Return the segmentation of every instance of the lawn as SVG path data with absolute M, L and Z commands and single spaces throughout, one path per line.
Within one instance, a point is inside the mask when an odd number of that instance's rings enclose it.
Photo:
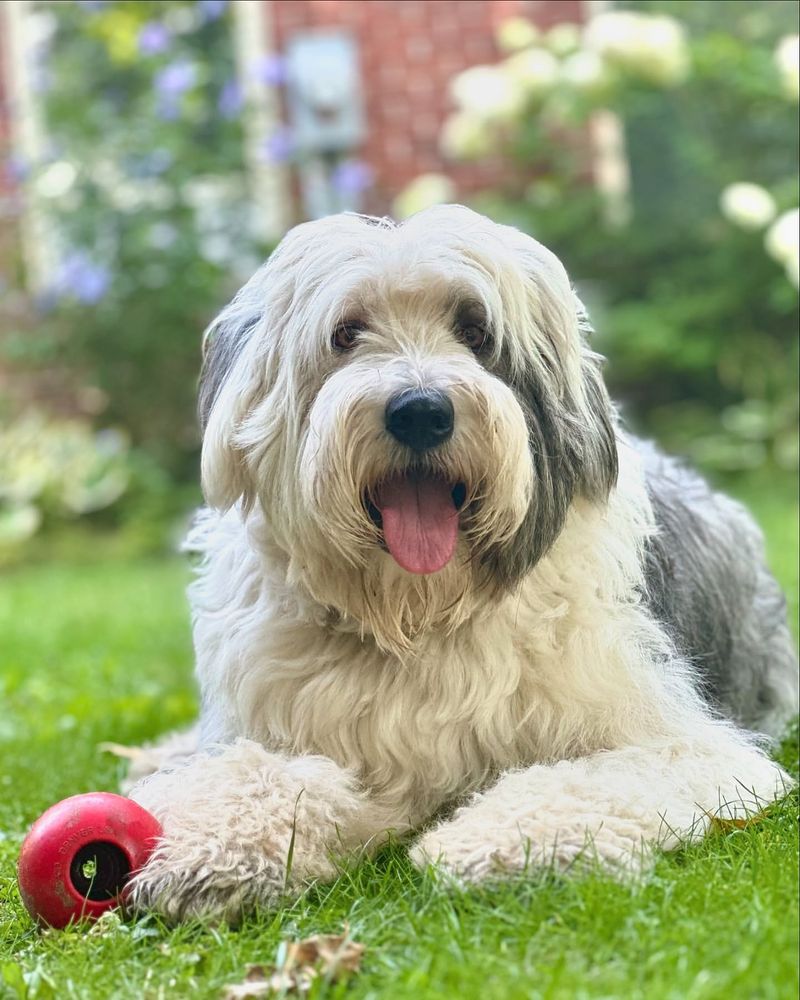
M 362 998 L 611 998 L 788 998 L 797 996 L 798 912 L 796 794 L 751 827 L 715 836 L 700 845 L 660 859 L 653 875 L 640 885 L 618 884 L 599 874 L 566 879 L 540 874 L 466 892 L 443 888 L 432 875 L 415 872 L 397 845 L 330 886 L 317 886 L 280 912 L 256 914 L 238 930 L 194 924 L 170 930 L 153 917 L 110 925 L 98 934 L 79 928 L 41 934 L 19 904 L 14 864 L 26 827 L 46 806 L 67 795 L 93 789 L 115 789 L 120 763 L 96 748 L 103 739 L 135 744 L 190 720 L 194 711 L 188 619 L 182 591 L 188 573 L 178 560 L 101 561 L 89 558 L 69 564 L 41 564 L 7 574 L 0 590 L 0 997 L 106 998 L 219 997 L 224 984 L 240 981 L 249 962 L 271 962 L 280 940 L 349 927 L 354 938 L 367 945 L 361 972 L 347 984 L 318 982 L 311 996 Z M 767 532 L 771 562 L 789 592 L 794 622 L 797 614 L 797 501 L 791 483 L 780 488 L 743 490 Z M 796 772 L 797 737 L 784 743 L 780 757 Z

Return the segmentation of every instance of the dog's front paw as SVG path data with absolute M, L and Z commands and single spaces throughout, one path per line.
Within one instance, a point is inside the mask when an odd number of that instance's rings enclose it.
M 531 862 L 531 841 L 520 833 L 515 836 L 493 829 L 473 832 L 462 823 L 455 821 L 435 827 L 419 838 L 410 851 L 411 860 L 420 868 L 431 866 L 439 873 L 445 875 L 449 881 L 456 885 L 468 882 L 478 882 L 488 878 L 525 870 Z
M 237 923 L 243 913 L 259 905 L 271 905 L 279 900 L 284 891 L 285 872 L 283 863 L 255 851 L 248 853 L 224 843 L 211 835 L 200 839 L 163 838 L 145 867 L 131 879 L 128 891 L 128 904 L 134 911 L 156 911 L 172 922 L 192 918 L 211 918 Z
M 564 871 L 580 864 L 600 864 L 617 874 L 634 874 L 647 868 L 653 853 L 644 843 L 639 826 L 634 822 L 615 822 L 613 817 L 570 816 L 542 810 L 538 814 L 526 814 L 514 809 L 505 815 L 490 812 L 479 805 L 462 808 L 453 819 L 434 827 L 417 840 L 411 851 L 412 860 L 420 867 L 432 865 L 458 882 L 477 882 L 492 877 L 539 868 L 546 868 Z
M 196 754 L 178 766 L 149 775 L 132 790 L 131 797 L 160 820 L 164 833 L 148 864 L 132 879 L 129 894 L 131 906 L 139 910 L 156 910 L 172 920 L 204 916 L 236 921 L 242 912 L 279 902 L 286 893 L 297 893 L 309 880 L 334 878 L 337 868 L 330 851 L 338 848 L 343 855 L 363 844 L 370 830 L 379 829 L 377 814 L 369 810 L 351 775 L 324 757 L 285 758 L 245 739 L 213 752 Z

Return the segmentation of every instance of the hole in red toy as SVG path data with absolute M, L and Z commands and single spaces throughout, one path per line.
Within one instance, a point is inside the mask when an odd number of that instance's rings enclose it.
M 120 893 L 132 871 L 126 854 L 118 845 L 103 841 L 95 841 L 87 844 L 77 851 L 70 864 L 70 879 L 75 890 L 84 898 L 94 901 L 103 901 L 116 896 Z

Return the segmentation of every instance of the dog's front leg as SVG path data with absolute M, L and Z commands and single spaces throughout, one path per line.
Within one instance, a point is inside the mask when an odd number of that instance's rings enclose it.
M 193 916 L 213 916 L 235 921 L 244 909 L 271 904 L 312 878 L 331 879 L 336 873 L 333 857 L 355 850 L 383 831 L 388 824 L 386 812 L 371 801 L 350 774 L 327 758 L 315 756 L 290 757 L 269 752 L 253 741 L 241 740 L 215 753 L 196 754 L 181 766 L 156 772 L 138 784 L 130 793 L 132 798 L 151 811 L 163 824 L 164 835 L 147 866 L 131 882 L 130 900 L 135 909 L 155 909 L 172 920 Z
M 435 862 L 451 874 L 471 882 L 529 866 L 570 867 L 577 859 L 595 860 L 620 872 L 636 872 L 646 864 L 654 848 L 671 849 L 706 832 L 713 817 L 734 819 L 752 816 L 785 792 L 792 783 L 782 770 L 738 732 L 722 724 L 709 723 L 705 738 L 606 751 L 582 758 L 505 774 L 488 791 L 477 795 L 451 819 L 431 829 L 419 839 L 411 854 L 419 865 Z

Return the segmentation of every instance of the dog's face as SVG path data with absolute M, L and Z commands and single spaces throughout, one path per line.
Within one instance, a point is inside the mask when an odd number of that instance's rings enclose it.
M 240 502 L 245 511 L 261 505 L 272 540 L 288 557 L 291 580 L 391 651 L 406 649 L 416 634 L 432 626 L 455 627 L 482 602 L 516 584 L 551 547 L 576 496 L 603 503 L 616 479 L 617 459 L 613 417 L 594 356 L 586 346 L 579 319 L 580 308 L 561 263 L 535 240 L 456 205 L 424 211 L 402 225 L 353 215 L 331 217 L 294 228 L 209 330 L 200 397 L 204 434 L 202 468 L 207 502 L 223 509 Z

